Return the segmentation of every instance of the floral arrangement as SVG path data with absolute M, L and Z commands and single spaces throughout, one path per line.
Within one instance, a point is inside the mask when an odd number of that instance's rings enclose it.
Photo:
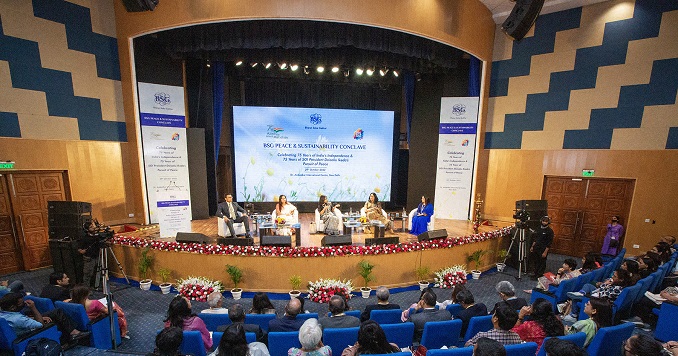
M 133 237 L 116 234 L 111 241 L 115 244 L 140 248 L 148 247 L 155 250 L 207 254 L 246 256 L 264 256 L 297 258 L 312 257 L 326 257 L 352 255 L 361 256 L 391 254 L 443 248 L 448 248 L 503 237 L 511 234 L 512 225 L 494 231 L 484 232 L 467 236 L 428 240 L 405 243 L 364 246 L 349 245 L 343 246 L 307 247 L 246 246 L 220 245 L 193 243 L 183 243 L 171 241 L 149 239 L 140 237 Z
M 220 281 L 212 281 L 204 277 L 195 277 L 189 276 L 188 278 L 177 280 L 178 284 L 177 289 L 181 295 L 192 300 L 203 301 L 207 301 L 207 296 L 214 292 L 223 292 L 223 287 Z
M 344 281 L 333 279 L 322 279 L 322 278 L 317 281 L 309 283 L 309 293 L 308 298 L 312 301 L 319 303 L 327 303 L 333 295 L 341 295 L 347 300 L 351 298 L 351 291 L 353 290 L 353 286 L 351 280 Z
M 276 224 L 279 225 L 284 225 L 286 222 L 285 218 L 281 216 L 277 216 L 276 219 Z
M 455 285 L 460 284 L 466 284 L 466 273 L 464 265 L 457 265 L 455 266 L 447 267 L 435 272 L 435 286 L 444 289 L 451 288 Z
M 367 217 L 363 216 L 362 215 L 359 219 L 359 222 L 362 224 L 366 224 L 368 221 Z

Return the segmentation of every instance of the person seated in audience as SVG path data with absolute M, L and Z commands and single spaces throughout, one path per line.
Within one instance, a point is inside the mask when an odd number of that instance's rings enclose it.
M 518 334 L 511 330 L 515 325 L 518 319 L 518 314 L 515 310 L 506 305 L 499 305 L 493 313 L 492 319 L 493 329 L 486 332 L 480 332 L 466 342 L 464 346 L 470 346 L 475 344 L 479 338 L 486 337 L 497 341 L 505 345 L 519 344 L 523 342 Z
M 315 318 L 310 318 L 305 321 L 300 328 L 298 337 L 302 347 L 300 348 L 293 347 L 288 350 L 288 356 L 332 356 L 332 350 L 330 346 L 323 345 L 322 338 L 322 329 Z
M 641 277 L 639 273 L 639 265 L 637 261 L 628 259 L 629 260 L 624 260 L 621 265 L 620 268 L 625 270 L 629 272 L 630 275 L 631 285 L 634 285 L 637 281 L 641 279 Z
M 665 242 L 661 241 L 660 241 L 649 251 L 653 252 L 658 253 L 663 264 L 669 261 L 671 257 L 672 252 L 671 249 L 672 246 Z
M 67 301 L 70 297 L 70 291 L 69 286 L 70 280 L 67 274 L 62 272 L 55 272 L 50 274 L 49 279 L 49 284 L 44 287 L 40 293 L 40 297 L 49 299 L 53 302 L 60 301 Z
M 671 254 L 675 252 L 676 250 L 674 246 L 675 246 L 676 242 L 676 238 L 673 236 L 669 235 L 665 235 L 660 238 L 660 241 L 667 243 L 670 247 L 670 252 Z
M 462 326 L 460 334 L 463 337 L 465 334 L 469 323 L 471 318 L 477 316 L 484 316 L 488 314 L 485 304 L 481 303 L 476 303 L 473 295 L 470 290 L 464 289 L 457 294 L 456 298 L 459 303 L 464 309 L 458 313 L 454 318 L 462 320 Z
M 397 304 L 389 303 L 390 292 L 387 287 L 381 286 L 376 289 L 377 304 L 367 305 L 364 310 L 361 314 L 360 321 L 362 322 L 369 319 L 372 310 L 383 310 L 400 309 L 400 306 Z
M 558 286 L 562 280 L 566 280 L 577 277 L 581 274 L 579 270 L 576 270 L 577 264 L 576 259 L 568 258 L 564 260 L 561 268 L 559 268 L 554 279 L 550 279 L 545 276 L 538 277 L 537 289 L 548 290 L 550 285 Z M 532 293 L 532 290 L 525 290 L 523 291 L 529 294 Z
M 378 354 L 397 353 L 401 351 L 397 345 L 393 343 L 389 343 L 383 330 L 379 324 L 372 320 L 367 320 L 361 324 L 360 328 L 359 328 L 357 341 L 355 344 L 344 349 L 340 356 L 352 356 L 366 354 Z
M 580 332 L 584 332 L 586 335 L 584 346 L 588 346 L 597 332 L 600 328 L 612 326 L 613 322 L 612 306 L 608 299 L 591 297 L 584 306 L 584 311 L 589 317 L 588 319 L 576 321 L 572 326 L 566 326 L 565 329 L 567 334 L 574 334 Z
M 473 356 L 506 356 L 506 350 L 504 345 L 497 341 L 486 337 L 482 337 L 477 340 L 473 350 Z
M 155 339 L 155 343 L 156 347 L 152 353 L 147 354 L 147 356 L 179 356 L 180 354 L 179 348 L 183 340 L 183 329 L 176 327 L 168 327 L 170 328 L 165 328 L 159 333 L 157 335 Z
M 66 314 L 62 309 L 56 308 L 44 314 L 40 313 L 32 300 L 24 300 L 22 294 L 18 293 L 9 293 L 0 298 L 0 318 L 4 318 L 18 337 L 30 332 L 41 328 L 53 322 L 61 333 L 61 343 L 64 344 L 76 341 L 85 337 L 89 337 L 90 333 L 80 331 L 76 329 L 76 323 L 70 318 Z M 20 311 L 25 307 L 28 308 L 31 318 Z
M 451 314 L 445 309 L 435 309 L 436 301 L 437 297 L 433 290 L 428 290 L 422 297 L 415 308 L 417 312 L 410 315 L 408 321 L 413 322 L 415 326 L 413 341 L 420 342 L 423 332 L 425 323 L 431 321 L 446 321 L 451 320 Z
M 588 252 L 582 259 L 582 266 L 579 270 L 579 274 L 584 274 L 595 270 L 601 267 L 596 261 L 595 255 L 596 254 L 592 252 Z
M 516 325 L 512 330 L 518 334 L 523 341 L 528 342 L 536 342 L 539 348 L 542 344 L 545 337 L 564 336 L 564 325 L 554 313 L 552 304 L 544 298 L 537 298 L 532 305 L 521 308 Z M 531 319 L 528 321 L 523 320 L 529 315 Z
M 654 337 L 642 333 L 638 333 L 625 340 L 622 346 L 623 348 L 623 355 L 644 356 L 655 356 L 663 354 L 664 349 L 661 343 L 653 338 Z
M 14 280 L 10 284 L 8 280 L 1 280 L 0 283 L 0 292 L 15 293 L 21 293 L 19 294 L 25 295 L 24 287 L 23 283 L 19 280 Z
M 467 290 L 464 284 L 457 284 L 453 286 L 450 299 L 440 302 L 436 304 L 439 308 L 440 309 L 446 309 L 448 305 L 455 304 L 460 304 L 457 298 L 458 293 L 463 290 Z
M 218 314 L 228 314 L 228 309 L 223 307 L 223 295 L 219 292 L 214 292 L 207 296 L 207 301 L 209 308 L 201 311 L 201 313 Z
M 108 308 L 98 300 L 90 300 L 91 291 L 89 287 L 82 285 L 76 285 L 73 289 L 71 302 L 74 303 L 83 305 L 90 321 L 95 320 L 104 315 L 108 315 Z M 116 312 L 120 330 L 121 337 L 129 339 L 128 332 L 128 324 L 124 312 L 117 303 L 113 302 L 113 310 Z
M 310 311 L 305 309 L 304 304 L 305 306 L 305 301 L 303 297 L 301 296 L 300 296 L 295 297 L 299 300 L 300 304 L 301 313 L 306 314 L 310 313 Z
M 567 315 L 563 319 L 564 322 L 572 323 L 576 320 L 580 310 L 577 301 L 582 300 L 584 295 L 588 295 L 588 296 L 608 299 L 612 303 L 619 296 L 625 287 L 630 286 L 631 280 L 629 272 L 620 268 L 614 272 L 612 278 L 609 279 L 603 282 L 597 282 L 598 288 L 597 288 L 590 284 L 585 284 L 579 292 L 568 292 L 567 295 L 570 300 L 567 301 L 563 309 L 563 315 Z
M 588 355 L 586 351 L 573 342 L 568 340 L 564 340 L 557 338 L 550 338 L 544 342 L 543 346 L 548 356 L 586 356 Z
M 420 296 L 416 303 L 414 303 L 411 305 L 401 313 L 401 319 L 402 323 L 407 321 L 409 317 L 411 312 L 417 312 L 416 307 L 419 302 L 422 298 L 425 293 L 432 290 L 430 287 L 425 287 L 427 288 L 422 289 L 420 293 Z
M 181 295 L 178 295 L 170 302 L 166 318 L 164 322 L 164 327 L 178 327 L 185 331 L 199 331 L 201 335 L 204 347 L 207 350 L 211 349 L 213 342 L 210 334 L 206 327 L 205 322 L 192 312 L 190 300 Z
M 493 314 L 500 305 L 505 305 L 514 311 L 518 310 L 524 306 L 528 305 L 526 300 L 520 296 L 520 298 L 515 296 L 515 288 L 510 282 L 506 281 L 499 281 L 495 287 L 495 289 L 499 295 L 502 301 L 496 303 L 490 314 Z
M 263 292 L 256 292 L 252 300 L 252 307 L 249 312 L 251 314 L 276 314 L 275 308 L 269 298 L 267 294 Z
M 657 266 L 654 259 L 646 255 L 641 255 L 637 260 L 637 261 L 639 265 L 639 273 L 642 279 L 657 271 Z
M 245 319 L 246 317 L 244 307 L 240 304 L 234 304 L 229 308 L 228 315 L 230 320 L 232 324 L 242 324 L 245 332 L 252 332 L 256 335 L 256 340 L 265 344 L 267 344 L 267 333 L 257 324 L 245 324 Z M 222 325 L 217 327 L 217 331 L 224 332 L 229 325 Z
M 624 321 L 627 322 L 632 322 L 642 327 L 654 328 L 657 322 L 657 316 L 653 312 L 653 308 L 659 308 L 663 300 L 656 301 L 649 298 L 646 293 L 632 307 L 632 312 L 630 313 L 636 317 Z M 674 286 L 669 286 L 661 291 L 658 297 L 674 303 L 678 303 L 678 287 Z M 639 325 L 641 324 L 648 324 L 646 325 Z
M 346 308 L 344 300 L 340 295 L 333 295 L 328 302 L 329 309 L 331 316 L 327 318 L 321 318 L 319 322 L 323 329 L 332 328 L 341 328 L 356 327 L 360 326 L 360 322 L 359 318 L 345 314 Z
M 304 321 L 300 319 L 297 319 L 297 315 L 301 313 L 301 304 L 298 298 L 292 298 L 285 307 L 285 313 L 282 318 L 272 319 L 274 320 L 269 321 L 269 332 L 275 332 L 298 331 Z
M 226 329 L 218 346 L 210 356 L 269 356 L 270 354 L 266 345 L 260 342 L 253 342 L 248 344 L 246 339 L 245 330 L 242 324 L 231 324 Z

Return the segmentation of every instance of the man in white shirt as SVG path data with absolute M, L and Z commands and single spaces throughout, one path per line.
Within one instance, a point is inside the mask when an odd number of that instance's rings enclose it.
M 223 295 L 219 292 L 213 292 L 207 297 L 207 301 L 209 308 L 201 311 L 201 313 L 220 314 L 228 314 L 228 309 L 222 307 L 223 301 Z

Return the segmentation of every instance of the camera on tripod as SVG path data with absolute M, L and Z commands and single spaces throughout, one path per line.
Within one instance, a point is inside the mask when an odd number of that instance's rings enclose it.
M 110 228 L 112 227 L 101 224 L 96 219 L 90 222 L 84 226 L 84 228 L 90 239 L 96 239 L 100 243 L 104 243 L 109 240 L 113 238 L 115 232 Z
M 528 227 L 527 223 L 530 219 L 530 215 L 529 212 L 524 209 L 515 209 L 514 212 L 513 217 L 516 221 L 516 226 L 521 229 L 524 229 Z

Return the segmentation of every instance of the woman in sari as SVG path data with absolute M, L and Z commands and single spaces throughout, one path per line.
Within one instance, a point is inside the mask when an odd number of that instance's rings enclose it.
M 318 210 L 320 217 L 324 224 L 325 228 L 324 233 L 329 234 L 339 235 L 340 231 L 339 227 L 341 223 L 340 218 L 335 215 L 334 210 L 340 206 L 339 204 L 333 205 L 329 202 L 326 195 L 321 195 L 319 199 Z
M 380 222 L 388 229 L 389 233 L 393 233 L 393 222 L 383 215 L 382 210 L 381 204 L 378 199 L 375 192 L 370 193 L 368 201 L 364 204 L 365 214 L 366 218 L 370 221 L 377 220 Z
M 428 230 L 427 226 L 433 214 L 433 206 L 430 202 L 430 198 L 423 196 L 421 198 L 421 203 L 419 204 L 414 216 L 412 218 L 412 225 L 410 231 L 411 234 L 418 235 Z

